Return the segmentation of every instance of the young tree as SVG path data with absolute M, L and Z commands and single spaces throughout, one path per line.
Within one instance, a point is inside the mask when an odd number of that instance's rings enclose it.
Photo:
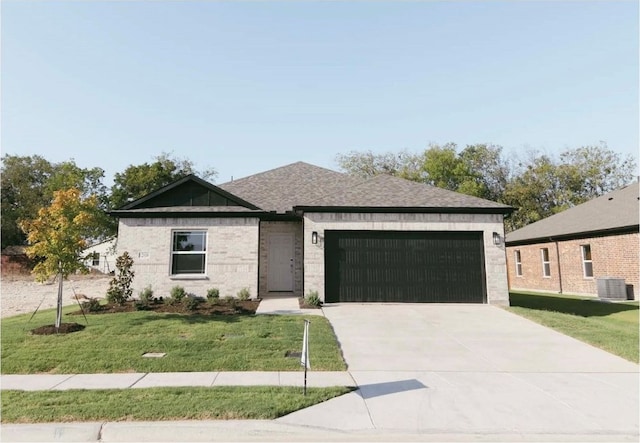
M 190 174 L 197 174 L 203 179 L 208 179 L 215 176 L 215 171 L 211 169 L 197 172 L 192 161 L 185 159 L 170 158 L 169 154 L 163 153 L 155 159 L 154 163 L 144 163 L 140 165 L 131 165 L 122 173 L 116 173 L 114 177 L 114 184 L 111 189 L 111 193 L 110 204 L 111 208 L 119 208 L 127 203 L 143 196 Z
M 55 191 L 51 205 L 40 209 L 36 218 L 20 222 L 20 228 L 26 233 L 29 244 L 26 251 L 28 256 L 32 258 L 38 257 L 43 259 L 35 267 L 33 271 L 38 281 L 44 281 L 55 274 L 58 279 L 57 315 L 55 325 L 56 331 L 60 329 L 62 310 L 62 300 L 63 280 L 76 271 L 89 272 L 82 260 L 82 252 L 87 246 L 86 239 L 94 237 L 98 228 L 98 205 L 97 198 L 93 196 L 83 199 L 78 189 L 72 188 L 67 190 Z

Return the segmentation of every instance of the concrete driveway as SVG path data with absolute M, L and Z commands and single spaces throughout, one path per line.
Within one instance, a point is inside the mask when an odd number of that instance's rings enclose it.
M 500 440 L 555 439 L 581 441 L 638 441 L 639 421 L 639 378 L 637 365 L 527 320 L 500 308 L 485 305 L 383 304 L 335 304 L 322 308 L 333 326 L 351 374 L 360 389 L 353 393 L 278 419 L 283 423 L 300 425 L 315 423 L 329 431 L 386 432 L 417 436 L 430 440 L 429 436 Z

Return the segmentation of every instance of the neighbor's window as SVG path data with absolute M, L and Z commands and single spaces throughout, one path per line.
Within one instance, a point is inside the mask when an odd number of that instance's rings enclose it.
M 206 231 L 174 231 L 172 242 L 171 271 L 171 275 L 184 274 L 205 274 L 206 244 Z
M 550 269 L 549 250 L 548 248 L 542 248 L 541 250 L 542 264 L 543 273 L 543 277 L 550 277 L 551 275 Z
M 520 250 L 515 250 L 515 264 L 516 276 L 522 276 L 522 269 L 521 254 Z
M 93 252 L 91 255 L 92 262 L 92 266 L 99 266 L 100 264 L 100 254 L 97 252 Z
M 593 278 L 593 266 L 591 254 L 591 250 L 590 245 L 581 245 L 582 253 L 583 269 L 585 278 Z

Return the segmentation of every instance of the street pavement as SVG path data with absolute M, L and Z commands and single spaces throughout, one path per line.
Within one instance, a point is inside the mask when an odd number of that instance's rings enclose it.
M 359 390 L 274 420 L 87 423 L 27 425 L 13 424 L 2 425 L 1 441 L 81 441 L 98 442 L 149 441 L 638 441 L 639 419 L 639 377 L 637 365 L 536 324 L 497 307 L 482 305 L 366 304 L 337 304 L 325 306 L 321 312 L 331 321 L 349 368 L 348 372 L 309 373 L 309 381 L 321 385 L 356 385 Z M 184 386 L 192 381 L 195 385 L 252 384 L 299 385 L 301 373 L 218 373 L 120 374 L 58 376 L 48 374 L 49 380 L 2 376 L 2 388 L 30 385 L 43 389 L 66 389 L 103 386 L 107 379 L 113 387 Z

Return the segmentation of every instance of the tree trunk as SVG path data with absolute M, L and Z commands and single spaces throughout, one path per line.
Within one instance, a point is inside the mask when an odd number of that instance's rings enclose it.
M 59 282 L 58 287 L 57 310 L 56 321 L 55 323 L 56 333 L 58 332 L 61 324 L 62 312 L 62 308 L 63 286 L 63 277 L 62 272 L 59 272 L 58 275 Z

